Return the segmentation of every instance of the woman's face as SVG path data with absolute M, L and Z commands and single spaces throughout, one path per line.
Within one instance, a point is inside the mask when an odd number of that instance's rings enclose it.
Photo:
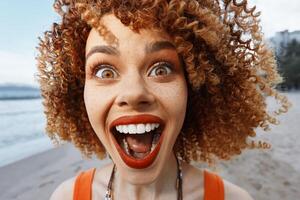
M 157 178 L 170 157 L 173 146 L 180 131 L 185 117 L 187 98 L 187 87 L 183 69 L 178 55 L 170 37 L 166 33 L 155 30 L 141 30 L 139 34 L 134 32 L 120 22 L 113 14 L 102 16 L 101 21 L 106 27 L 118 40 L 118 46 L 110 44 L 93 28 L 89 34 L 86 45 L 86 77 L 84 93 L 85 104 L 91 125 L 99 138 L 112 158 L 123 178 L 133 183 L 140 184 L 152 182 Z

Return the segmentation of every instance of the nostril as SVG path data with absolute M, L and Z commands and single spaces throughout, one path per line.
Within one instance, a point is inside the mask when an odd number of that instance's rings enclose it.
M 121 106 L 124 106 L 128 104 L 125 102 L 120 102 L 119 105 L 119 106 L 123 107 Z
M 147 105 L 151 103 L 148 101 L 141 101 L 137 104 L 142 105 Z M 128 103 L 124 101 L 123 102 L 119 102 L 118 104 L 120 107 L 128 105 Z
M 148 106 L 154 103 L 155 101 L 155 99 L 153 95 L 147 92 L 148 93 L 142 92 L 144 93 L 139 92 L 135 92 L 135 93 L 127 91 L 125 91 L 126 93 L 121 94 L 115 99 L 116 105 L 118 105 L 120 107 L 124 107 L 128 106 L 133 107 Z
M 141 101 L 140 104 L 142 105 L 146 105 L 150 104 L 149 101 Z

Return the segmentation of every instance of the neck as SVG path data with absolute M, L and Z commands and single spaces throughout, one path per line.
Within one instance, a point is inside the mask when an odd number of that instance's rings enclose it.
M 151 183 L 147 184 L 133 184 L 127 181 L 121 177 L 117 169 L 114 176 L 113 187 L 113 193 L 114 199 L 133 199 L 131 200 L 138 199 L 148 200 L 155 199 L 176 199 L 177 193 L 176 185 L 177 171 L 177 163 L 174 154 L 171 154 L 159 176 Z

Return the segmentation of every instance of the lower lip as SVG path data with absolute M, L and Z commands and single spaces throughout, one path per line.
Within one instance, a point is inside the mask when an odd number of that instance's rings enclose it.
M 158 143 L 153 151 L 142 159 L 137 159 L 131 156 L 127 155 L 124 151 L 120 146 L 113 135 L 112 139 L 122 159 L 129 167 L 137 169 L 143 169 L 148 167 L 153 163 L 159 152 L 161 146 L 163 135 L 162 133 L 158 142 Z

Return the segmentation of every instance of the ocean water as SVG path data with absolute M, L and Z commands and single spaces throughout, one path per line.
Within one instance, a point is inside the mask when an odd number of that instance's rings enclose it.
M 46 121 L 43 112 L 42 102 L 41 99 L 24 99 L 20 100 L 10 100 L 0 101 L 0 166 L 3 166 L 21 159 L 49 149 L 53 146 L 50 140 L 46 135 L 44 131 L 45 123 Z

